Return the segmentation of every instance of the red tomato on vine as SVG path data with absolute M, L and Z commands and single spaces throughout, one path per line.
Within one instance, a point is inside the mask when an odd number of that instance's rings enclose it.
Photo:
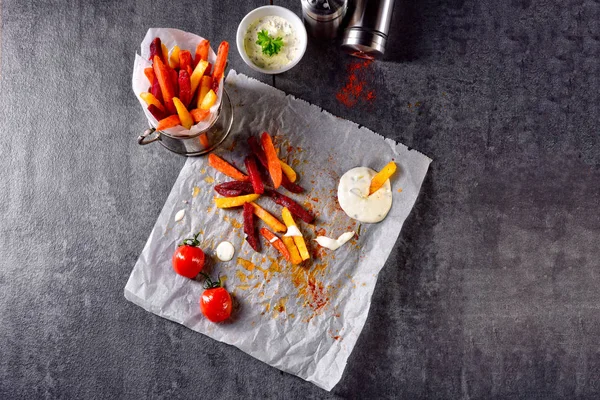
M 196 277 L 200 273 L 203 268 L 205 260 L 205 253 L 198 247 L 200 243 L 197 239 L 200 233 L 198 233 L 192 238 L 183 240 L 182 244 L 178 247 L 173 255 L 172 260 L 173 267 L 176 273 L 185 277 L 192 279 Z

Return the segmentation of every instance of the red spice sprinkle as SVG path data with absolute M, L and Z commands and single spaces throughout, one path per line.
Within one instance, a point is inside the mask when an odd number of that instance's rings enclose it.
M 363 94 L 363 91 L 367 82 L 365 78 L 373 74 L 368 69 L 373 60 L 365 60 L 363 61 L 355 61 L 348 66 L 348 80 L 345 86 L 336 93 L 336 98 L 343 104 L 348 107 L 354 107 L 361 99 L 371 103 L 376 99 L 375 92 L 371 90 Z

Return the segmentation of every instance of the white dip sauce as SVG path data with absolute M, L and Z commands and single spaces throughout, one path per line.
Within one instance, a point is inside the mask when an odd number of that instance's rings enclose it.
M 319 236 L 314 240 L 321 246 L 335 251 L 344 244 L 354 237 L 355 234 L 352 230 L 351 232 L 347 232 L 339 236 L 337 240 L 324 236 Z
M 175 222 L 181 221 L 184 218 L 185 214 L 185 209 L 182 209 L 177 212 L 175 216 Z
M 382 187 L 370 196 L 368 195 L 371 181 L 377 172 L 367 167 L 357 167 L 348 171 L 341 177 L 338 189 L 338 200 L 341 207 L 348 216 L 356 220 L 366 223 L 376 223 L 382 221 L 386 216 L 391 208 L 392 202 L 391 184 L 388 179 Z
M 216 251 L 217 258 L 222 261 L 229 261 L 233 258 L 235 250 L 234 246 L 229 242 L 227 241 L 223 241 L 217 246 Z
M 278 69 L 290 63 L 296 59 L 300 50 L 299 46 L 300 42 L 291 24 L 283 18 L 278 16 L 267 16 L 258 19 L 251 24 L 244 38 L 244 48 L 248 56 L 254 64 L 263 69 Z M 274 39 L 281 37 L 283 41 L 283 45 L 278 53 L 271 56 L 263 54 L 261 46 L 256 43 L 258 39 L 258 31 L 267 30 L 270 36 Z

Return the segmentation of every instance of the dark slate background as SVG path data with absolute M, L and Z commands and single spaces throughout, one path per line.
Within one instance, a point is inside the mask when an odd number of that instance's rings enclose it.
M 387 60 L 370 65 L 368 83 L 377 100 L 346 108 L 334 96 L 347 81 L 347 67 L 355 60 L 341 54 L 335 44 L 311 42 L 302 63 L 275 79 L 249 71 L 232 45 L 230 66 L 419 150 L 434 158 L 420 197 L 378 281 L 369 318 L 340 383 L 331 393 L 259 362 L 237 350 L 148 313 L 123 299 L 123 287 L 184 160 L 157 146 L 139 147 L 135 139 L 146 123 L 130 87 L 133 58 L 148 26 L 175 27 L 234 44 L 237 24 L 246 13 L 266 2 L 257 0 L 199 1 L 0 1 L 0 169 L 0 399 L 65 398 L 339 398 L 598 398 L 600 394 L 600 150 L 599 128 L 600 5 L 597 0 L 445 0 L 397 0 Z M 299 0 L 274 2 L 300 12 Z

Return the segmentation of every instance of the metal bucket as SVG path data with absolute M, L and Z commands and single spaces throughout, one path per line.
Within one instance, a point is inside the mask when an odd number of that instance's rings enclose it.
M 226 138 L 229 134 L 231 130 L 233 119 L 233 107 L 227 92 L 223 88 L 223 94 L 221 103 L 216 120 L 205 130 L 193 136 L 183 137 L 174 136 L 162 131 L 157 131 L 153 128 L 149 128 L 138 137 L 138 144 L 145 145 L 158 141 L 162 146 L 175 153 L 186 156 L 197 156 L 208 153 L 218 147 Z

